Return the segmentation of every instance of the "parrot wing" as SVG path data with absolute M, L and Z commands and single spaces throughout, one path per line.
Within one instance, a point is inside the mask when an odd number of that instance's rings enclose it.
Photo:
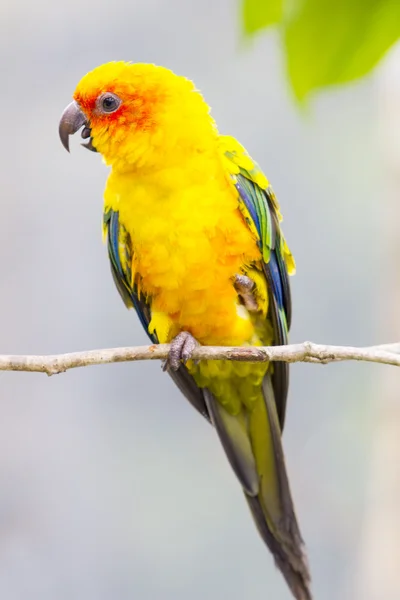
M 241 414 L 233 415 L 227 414 L 224 406 L 205 390 L 208 409 L 228 458 L 241 483 L 250 509 L 261 536 L 273 554 L 276 564 L 282 572 L 296 600 L 311 600 L 310 579 L 307 561 L 291 495 L 281 440 L 281 434 L 284 423 L 289 376 L 288 363 L 274 362 L 265 375 L 259 399 L 249 406 L 244 397 Z M 263 319 L 259 338 L 269 344 L 271 325 L 273 330 L 273 341 L 275 345 L 287 344 L 291 317 L 291 300 L 288 276 L 295 268 L 294 261 L 280 228 L 281 215 L 276 198 L 265 176 L 240 144 L 233 137 L 221 136 L 220 140 L 225 168 L 238 194 L 239 207 L 245 222 L 256 238 L 260 251 L 260 263 L 250 266 L 248 273 L 255 283 L 256 293 L 262 290 L 267 296 L 267 301 L 258 305 Z
M 155 332 L 149 334 L 149 324 L 151 320 L 151 299 L 141 296 L 137 284 L 133 279 L 131 269 L 133 254 L 130 237 L 120 220 L 118 212 L 106 207 L 103 217 L 103 230 L 107 243 L 112 275 L 116 286 L 127 308 L 134 308 L 138 315 L 141 323 L 152 343 L 159 343 Z M 181 365 L 177 371 L 167 371 L 175 383 L 189 401 L 205 418 L 210 419 L 202 391 L 197 385 L 185 366 Z
M 266 318 L 272 323 L 274 335 L 274 345 L 280 345 L 287 344 L 292 312 L 290 288 L 288 275 L 295 272 L 295 264 L 280 227 L 280 222 L 282 218 L 277 200 L 266 178 L 260 169 L 235 138 L 228 136 L 219 136 L 225 161 L 225 165 L 239 195 L 239 207 L 248 226 L 256 237 L 262 258 L 262 268 L 269 292 L 269 308 Z M 289 371 L 288 364 L 283 362 L 275 362 L 272 378 L 274 393 L 281 430 L 284 424 L 289 378 Z

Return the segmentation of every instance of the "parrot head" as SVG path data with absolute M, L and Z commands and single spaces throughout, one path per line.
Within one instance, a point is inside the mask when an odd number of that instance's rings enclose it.
M 110 62 L 98 67 L 84 76 L 76 87 L 72 101 L 63 112 L 59 126 L 59 134 L 64 147 L 69 151 L 69 136 L 81 129 L 81 137 L 88 140 L 83 146 L 102 155 L 106 163 L 121 170 L 143 167 L 154 167 L 155 162 L 171 163 L 177 143 L 183 150 L 195 140 L 199 150 L 216 132 L 215 124 L 209 113 L 210 109 L 192 82 L 163 67 L 140 63 Z

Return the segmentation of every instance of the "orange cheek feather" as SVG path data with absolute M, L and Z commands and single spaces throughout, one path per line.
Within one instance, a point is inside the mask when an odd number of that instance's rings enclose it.
M 84 93 L 80 90 L 75 92 L 74 98 L 88 117 L 94 126 L 105 126 L 109 127 L 111 123 L 115 126 L 127 127 L 134 126 L 137 130 L 148 131 L 154 129 L 157 120 L 155 116 L 162 106 L 165 101 L 165 95 L 158 90 L 154 89 L 141 89 L 139 94 L 128 85 L 124 85 L 120 82 L 117 86 L 109 85 L 106 90 L 101 89 L 91 94 Z M 122 101 L 122 105 L 115 113 L 105 114 L 96 114 L 96 99 L 105 91 L 116 94 Z

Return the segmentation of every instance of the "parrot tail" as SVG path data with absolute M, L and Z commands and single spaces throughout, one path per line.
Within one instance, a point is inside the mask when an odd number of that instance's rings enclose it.
M 312 600 L 309 569 L 303 542 L 295 513 L 286 470 L 281 438 L 281 433 L 270 374 L 266 374 L 264 381 L 262 393 L 255 402 L 244 404 L 240 413 L 232 416 L 208 389 L 203 389 L 205 401 L 213 424 L 219 436 L 229 461 L 242 486 L 254 520 L 261 537 L 273 555 L 276 565 L 283 575 L 296 600 Z

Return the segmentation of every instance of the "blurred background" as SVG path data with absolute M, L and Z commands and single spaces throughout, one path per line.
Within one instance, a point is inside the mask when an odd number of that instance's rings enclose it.
M 111 60 L 155 61 L 193 79 L 211 105 L 221 132 L 236 135 L 265 170 L 279 198 L 285 218 L 284 229 L 299 266 L 293 284 L 294 319 L 291 340 L 359 346 L 400 340 L 398 256 L 400 162 L 400 51 L 395 46 L 372 76 L 350 86 L 321 93 L 304 108 L 297 106 L 285 73 L 279 38 L 274 30 L 251 41 L 242 38 L 238 5 L 230 0 L 115 0 L 111 3 L 89 0 L 9 2 L 0 4 L 1 94 L 0 192 L 1 200 L 0 353 L 51 353 L 148 343 L 134 313 L 126 311 L 111 280 L 106 250 L 101 241 L 102 196 L 107 170 L 98 155 L 82 151 L 76 138 L 69 157 L 60 144 L 57 131 L 59 118 L 81 76 L 100 63 Z M 0 597 L 9 600 L 220 599 L 289 600 L 290 595 L 259 538 L 215 434 L 187 403 L 157 363 L 142 362 L 81 369 L 49 378 L 42 374 L 0 373 Z M 322 600 L 393 600 L 399 598 L 400 534 L 400 384 L 397 369 L 370 364 L 345 363 L 325 366 L 293 364 L 284 442 L 292 487 L 312 569 L 315 597 Z

